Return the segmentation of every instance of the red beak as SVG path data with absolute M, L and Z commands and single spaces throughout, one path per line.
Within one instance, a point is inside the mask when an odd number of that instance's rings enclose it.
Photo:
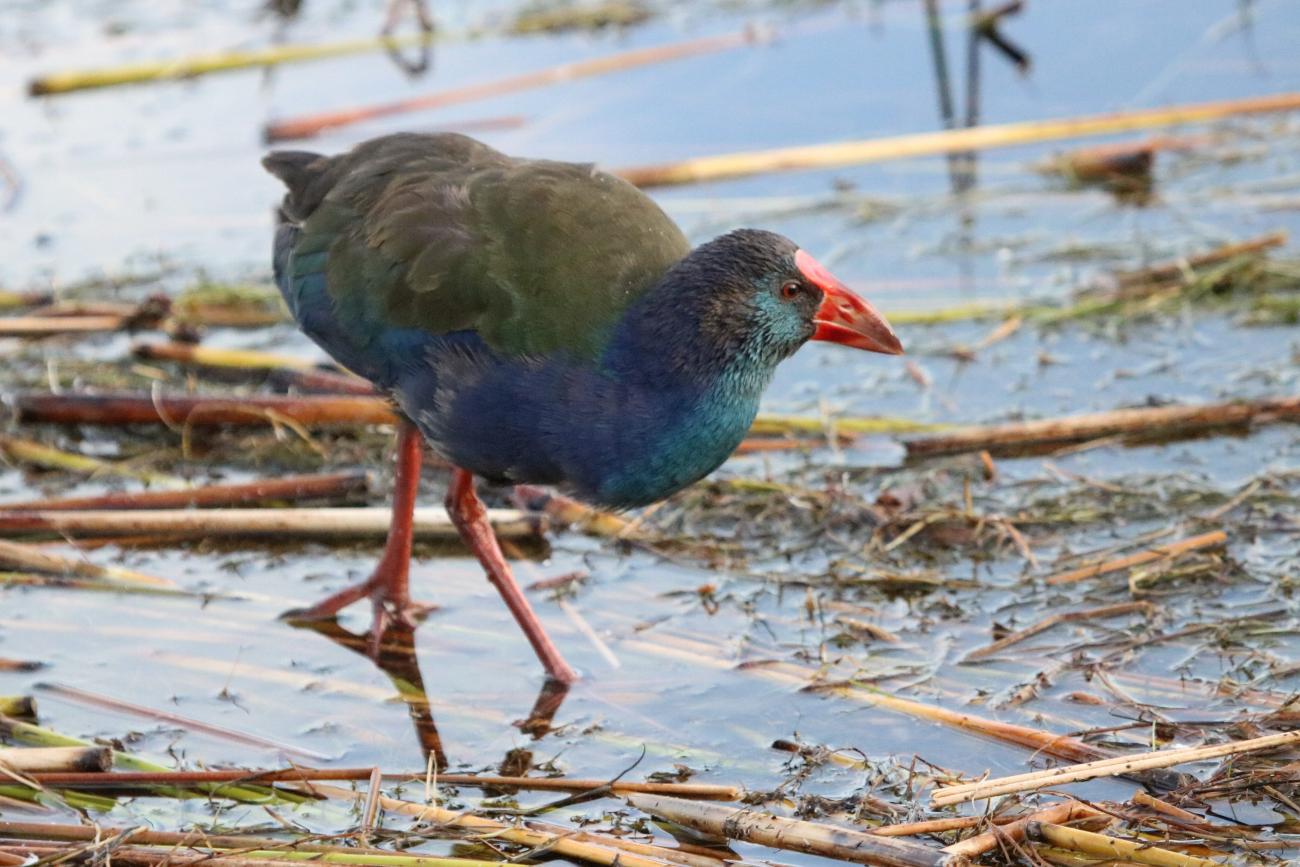
M 815 331 L 811 339 L 836 343 L 869 351 L 893 355 L 902 354 L 904 350 L 900 341 L 885 318 L 868 302 L 853 292 L 810 255 L 801 249 L 795 253 L 795 263 L 802 275 L 824 292 L 824 298 L 814 317 Z

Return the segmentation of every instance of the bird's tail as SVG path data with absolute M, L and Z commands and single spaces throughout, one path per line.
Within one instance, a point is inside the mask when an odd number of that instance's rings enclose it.
M 265 169 L 284 183 L 288 189 L 280 210 L 281 222 L 302 222 L 320 202 L 328 188 L 328 183 L 323 183 L 331 162 L 330 158 L 308 151 L 274 151 L 264 157 L 262 163 Z

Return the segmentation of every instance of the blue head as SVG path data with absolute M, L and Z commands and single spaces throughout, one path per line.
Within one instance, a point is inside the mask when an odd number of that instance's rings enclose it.
M 671 269 L 654 289 L 629 310 L 607 357 L 607 365 L 627 373 L 629 364 L 656 376 L 663 374 L 663 365 L 682 378 L 708 384 L 720 375 L 741 373 L 765 384 L 776 366 L 812 338 L 895 355 L 903 348 L 884 318 L 790 240 L 772 232 L 742 228 L 700 246 Z

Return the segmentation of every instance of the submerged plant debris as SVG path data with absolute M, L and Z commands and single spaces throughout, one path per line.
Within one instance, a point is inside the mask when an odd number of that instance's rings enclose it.
M 523 586 L 584 680 L 568 692 L 546 684 L 493 592 L 440 515 L 428 515 L 415 550 L 414 588 L 437 607 L 418 631 L 392 631 L 370 661 L 361 610 L 304 628 L 278 615 L 366 573 L 384 536 L 391 446 L 390 409 L 293 329 L 268 274 L 273 182 L 260 176 L 258 131 L 269 118 L 477 83 L 605 54 L 764 25 L 780 37 L 720 53 L 336 131 L 304 147 L 334 152 L 377 133 L 514 116 L 480 135 L 503 150 L 618 165 L 935 128 L 928 5 L 939 9 L 953 58 L 970 33 L 945 3 L 502 3 L 431 9 L 445 31 L 488 34 L 435 44 L 433 72 L 414 79 L 377 52 L 33 102 L 17 96 L 0 125 L 0 165 L 19 193 L 0 207 L 0 671 L 0 866 L 64 863 L 264 865 L 278 859 L 418 867 L 557 861 L 638 867 L 722 867 L 728 863 L 1285 865 L 1300 857 L 1297 571 L 1300 566 L 1300 275 L 1296 115 L 1257 116 L 1156 136 L 983 154 L 960 176 L 944 158 L 672 188 L 658 199 L 695 241 L 744 224 L 787 233 L 864 291 L 897 325 L 909 354 L 893 363 L 807 347 L 781 370 L 750 438 L 718 473 L 653 508 L 610 516 L 536 489 L 487 491 Z M 1135 9 L 1025 3 L 1019 18 L 995 9 L 1001 39 L 1035 58 L 1028 85 L 998 48 L 983 47 L 981 110 L 990 123 L 1300 90 L 1291 57 L 1300 18 L 1285 5 L 1161 1 Z M 262 12 L 121 2 L 92 22 L 61 2 L 23 5 L 0 37 L 8 79 L 268 41 Z M 293 43 L 372 37 L 385 22 L 370 4 L 289 4 Z M 441 504 L 448 468 L 427 462 L 419 505 Z

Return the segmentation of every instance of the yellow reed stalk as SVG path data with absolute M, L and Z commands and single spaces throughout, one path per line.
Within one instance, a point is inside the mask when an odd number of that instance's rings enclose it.
M 48 302 L 50 296 L 39 292 L 18 292 L 6 290 L 0 290 L 0 309 L 7 309 L 29 307 Z
M 860 435 L 879 434 L 920 433 L 954 429 L 953 425 L 920 422 L 904 418 L 890 417 L 841 417 L 825 419 L 800 416 L 765 414 L 757 417 L 750 430 L 752 435 L 820 434 L 832 430 L 840 434 Z
M 1080 117 L 992 125 L 856 141 L 735 153 L 618 170 L 617 174 L 642 187 L 674 185 L 721 180 L 777 171 L 835 168 L 891 160 L 958 153 L 1214 121 L 1230 117 L 1300 109 L 1300 94 L 1295 92 L 1243 99 L 1180 105 Z
M 173 581 L 115 566 L 102 566 L 88 561 L 64 557 L 30 546 L 0 539 L 0 564 L 14 565 L 39 572 L 70 575 L 130 586 L 177 588 Z
M 27 718 L 35 718 L 37 714 L 35 699 L 29 696 L 0 696 L 0 715 L 12 717 Z
M 314 370 L 318 365 L 310 359 L 286 354 L 244 349 L 230 349 L 177 343 L 169 344 L 142 343 L 133 347 L 133 353 L 138 357 L 150 360 L 169 360 L 211 367 L 245 369 L 275 369 Z
M 0 318 L 0 336 L 20 338 L 46 337 L 69 334 L 79 334 L 118 331 L 124 326 L 125 317 L 117 315 L 89 315 L 85 316 L 17 316 Z
M 1022 305 L 1000 302 L 976 302 L 931 310 L 913 310 L 889 311 L 887 317 L 890 323 L 896 326 L 905 325 L 920 325 L 943 324 L 964 321 L 1000 318 L 1014 315 L 1022 309 Z
M 178 487 L 185 485 L 184 480 L 167 474 L 136 469 L 123 462 L 114 462 L 62 450 L 30 440 L 0 435 L 0 454 L 14 462 L 29 464 L 45 468 L 80 473 L 95 476 L 115 476 L 133 478 L 155 484 Z
M 1133 842 L 1079 829 L 1048 823 L 1039 823 L 1030 825 L 1028 835 L 1056 847 L 1108 860 L 1121 860 L 1160 867 L 1223 867 L 1220 862 L 1175 852 L 1156 847 L 1146 842 Z
M 227 51 L 159 61 L 148 61 L 112 67 L 49 74 L 32 79 L 29 83 L 29 93 L 34 96 L 62 94 L 75 91 L 130 84 L 188 78 L 211 73 L 323 59 L 382 50 L 398 49 L 429 44 L 434 38 L 433 34 L 420 33 L 403 36 L 387 36 L 314 44 L 292 44 L 242 51 Z

